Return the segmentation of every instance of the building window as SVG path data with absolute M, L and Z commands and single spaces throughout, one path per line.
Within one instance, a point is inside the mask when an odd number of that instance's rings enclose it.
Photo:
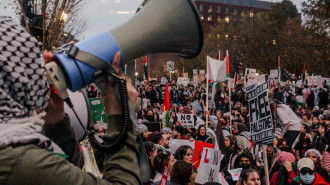
M 230 19 L 229 21 L 229 16 L 226 16 L 225 18 L 225 22 L 228 23 L 229 23 Z
M 234 14 L 236 17 L 237 13 L 237 8 L 234 8 L 233 16 Z
M 226 7 L 225 12 L 226 15 L 229 15 L 230 12 L 229 7 Z
M 201 4 L 199 6 L 199 12 L 201 20 L 202 22 L 204 19 L 204 6 L 205 5 Z
M 208 22 L 212 22 L 212 17 L 213 15 L 212 10 L 212 6 L 208 6 Z
M 254 15 L 254 12 L 255 11 L 251 10 L 249 16 L 250 14 L 251 19 Z
M 216 16 L 217 22 L 220 22 L 221 20 L 221 7 L 218 6 L 217 9 L 217 14 L 216 12 L 217 18 Z
M 246 10 L 244 9 L 243 8 L 241 13 L 243 17 L 244 14 L 246 14 Z

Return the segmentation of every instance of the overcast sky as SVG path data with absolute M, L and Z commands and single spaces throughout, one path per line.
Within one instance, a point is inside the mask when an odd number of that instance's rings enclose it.
M 87 30 L 83 33 L 82 38 L 88 38 L 97 34 L 111 29 L 123 23 L 127 20 L 133 16 L 137 8 L 144 0 L 88 0 L 83 10 L 82 15 L 85 15 L 87 19 Z M 7 5 L 5 4 L 13 0 L 1 0 L 0 5 L 0 15 L 13 15 L 13 12 L 11 8 L 4 9 L 3 7 Z M 297 7 L 300 11 L 302 0 L 291 0 Z M 277 2 L 282 0 L 264 0 L 266 1 Z

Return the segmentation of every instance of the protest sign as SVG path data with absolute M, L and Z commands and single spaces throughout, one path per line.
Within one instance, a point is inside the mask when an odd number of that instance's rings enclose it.
M 188 73 L 184 73 L 183 77 L 190 79 L 189 78 Z
M 106 113 L 102 99 L 99 97 L 95 98 L 90 98 L 89 101 L 93 121 L 95 124 L 101 122 L 101 123 L 105 123 L 107 122 L 107 118 Z
M 230 185 L 228 183 L 225 179 L 221 173 L 219 173 L 218 178 L 218 182 L 222 185 Z
M 148 82 L 149 80 L 149 82 L 156 81 L 157 81 L 157 78 L 149 78 Z
M 262 142 L 264 145 L 273 141 L 273 125 L 271 113 L 269 104 L 268 99 L 268 85 L 269 84 L 265 83 L 263 84 L 258 86 L 254 85 L 254 89 L 249 87 L 247 95 L 249 107 L 250 119 L 250 126 L 251 138 L 252 142 Z
M 210 109 L 217 108 L 215 106 L 215 102 L 212 100 L 208 100 L 208 105 Z
M 179 125 L 184 126 L 182 127 L 194 128 L 194 119 L 193 114 L 177 114 L 177 116 L 178 120 L 177 120 Z
M 198 73 L 198 77 L 197 80 L 198 84 L 199 84 L 205 81 L 206 80 L 205 73 L 200 73 L 199 75 Z
M 167 72 L 174 71 L 174 62 L 172 61 L 168 61 L 167 64 Z
M 178 77 L 177 84 L 179 85 L 183 84 L 181 85 L 187 86 L 189 83 L 189 79 L 185 77 Z
M 203 110 L 199 102 L 197 101 L 199 100 L 195 100 L 195 101 L 191 103 L 192 109 L 196 111 L 194 112 L 198 112 L 203 111 Z
M 195 181 L 196 183 L 203 184 L 207 182 L 219 182 L 218 176 L 219 174 L 220 164 L 220 160 L 221 152 L 214 149 L 208 148 L 203 148 L 203 152 L 200 165 L 198 169 L 198 172 Z
M 258 75 L 256 78 L 258 85 L 264 84 L 266 82 L 265 77 L 265 75 Z
M 171 139 L 170 142 L 168 150 L 169 151 L 174 154 L 179 147 L 185 145 L 187 145 L 191 147 L 193 151 L 195 147 L 195 141 L 193 141 L 182 139 Z
M 161 123 L 159 122 L 144 122 L 143 124 L 147 126 L 148 128 L 148 132 L 160 132 L 161 128 Z
M 148 105 L 149 103 L 150 105 L 150 99 L 144 98 L 143 99 L 143 107 L 141 108 L 146 109 Z
M 200 75 L 201 74 L 205 74 L 205 70 L 199 70 Z
M 308 85 L 309 85 L 313 86 L 318 84 L 318 77 L 316 76 L 309 76 L 307 77 Z
M 238 169 L 228 170 L 228 171 L 232 177 L 233 181 L 238 181 L 241 173 L 242 172 L 242 168 L 236 168 Z
M 269 78 L 278 78 L 278 70 L 270 70 L 270 73 Z
M 246 77 L 247 78 L 246 81 L 245 85 L 246 87 L 251 85 L 257 83 L 257 76 L 254 74 L 247 74 Z
M 209 143 L 207 143 L 200 141 L 195 140 L 195 145 L 193 159 L 193 167 L 194 165 L 197 170 L 199 166 L 201 161 L 200 161 L 203 150 L 204 147 L 209 148 L 210 148 L 214 149 L 214 145 Z
M 167 78 L 166 77 L 162 77 L 161 80 L 161 84 L 166 84 L 167 82 Z

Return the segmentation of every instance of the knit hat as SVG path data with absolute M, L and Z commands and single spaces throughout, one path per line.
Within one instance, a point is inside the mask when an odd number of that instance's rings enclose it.
M 322 157 L 319 151 L 315 149 L 310 149 L 305 152 L 305 157 L 309 156 L 307 155 L 311 153 L 312 153 L 316 155 L 319 161 L 323 160 L 322 159 Z
M 167 127 L 164 127 L 161 131 L 160 133 L 165 134 L 163 133 L 168 133 L 172 134 L 173 133 L 171 128 Z
M 292 153 L 283 151 L 279 154 L 279 156 L 277 160 L 280 165 L 281 167 L 285 161 L 295 161 L 295 157 Z
M 147 131 L 148 129 L 148 127 L 147 126 L 143 124 L 139 124 L 138 127 L 137 133 L 138 132 L 140 134 L 141 134 Z
M 300 169 L 307 168 L 308 168 L 314 171 L 315 166 L 314 165 L 313 161 L 311 159 L 307 158 L 303 158 L 299 160 L 297 164 L 297 167 L 300 172 L 302 170 Z

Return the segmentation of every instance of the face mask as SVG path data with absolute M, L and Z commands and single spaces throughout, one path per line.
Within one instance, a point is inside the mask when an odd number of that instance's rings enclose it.
M 239 165 L 241 166 L 240 167 L 244 170 L 243 171 L 247 169 L 250 169 L 251 165 L 252 164 L 243 163 Z
M 279 147 L 279 148 L 281 151 L 290 152 L 290 148 L 288 147 Z
M 300 174 L 300 180 L 306 184 L 312 184 L 315 178 L 314 172 L 313 175 L 311 175 L 308 173 L 304 174 L 306 175 Z
M 146 118 L 149 122 L 152 122 L 154 118 L 153 117 L 152 115 L 147 115 Z

